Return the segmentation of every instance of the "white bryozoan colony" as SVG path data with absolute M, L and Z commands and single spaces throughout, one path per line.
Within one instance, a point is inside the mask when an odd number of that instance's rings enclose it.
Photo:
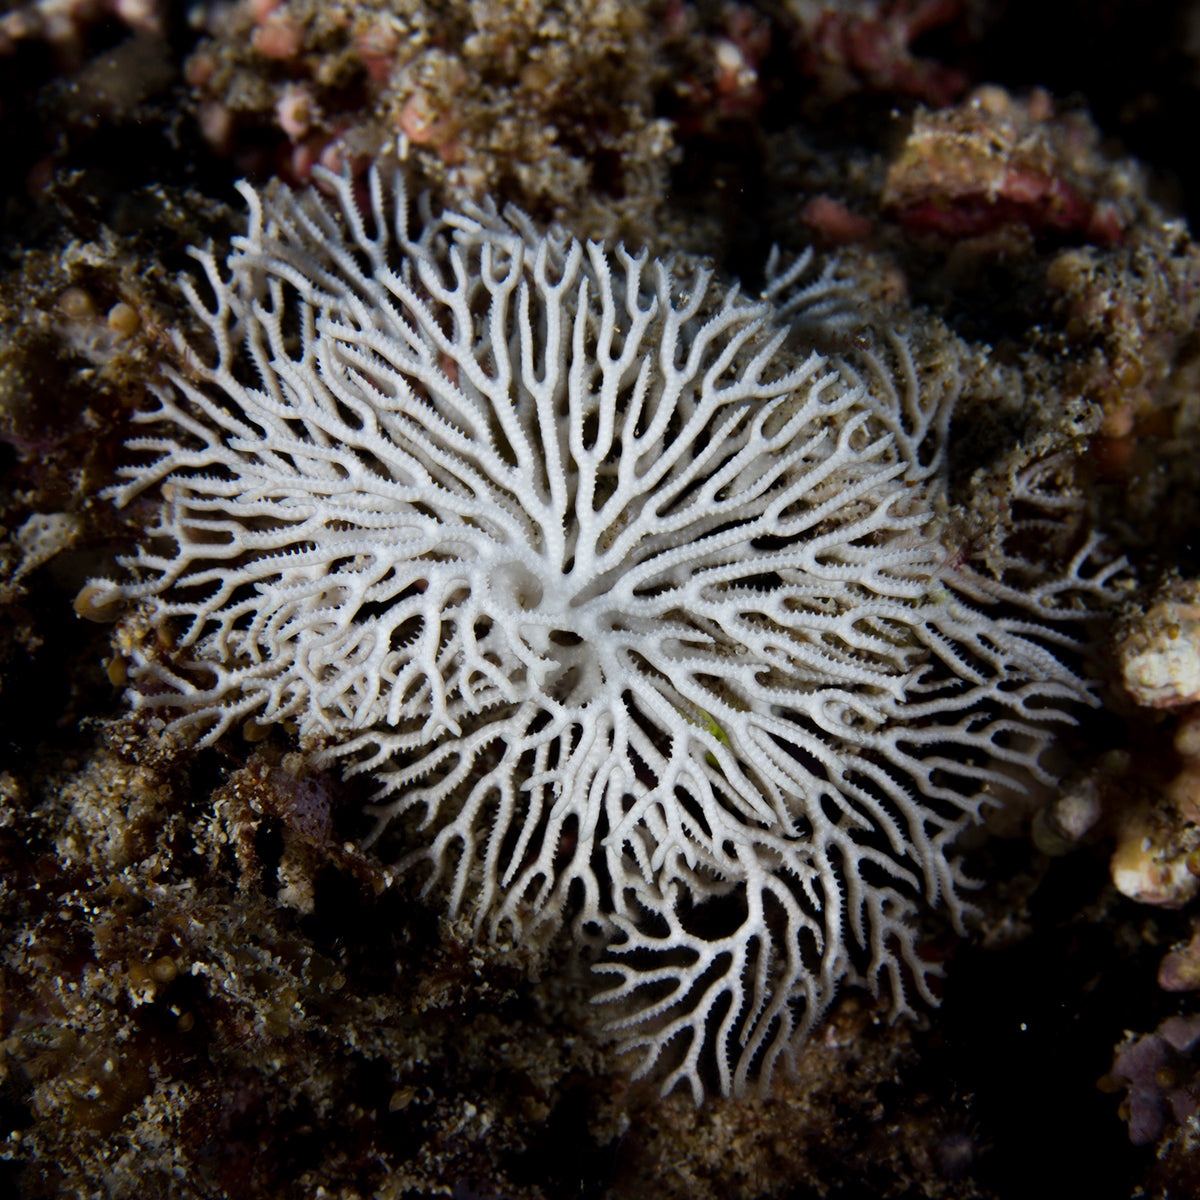
M 214 739 L 244 720 L 293 723 L 318 761 L 340 758 L 379 781 L 373 844 L 403 847 L 400 867 L 419 867 L 483 940 L 539 945 L 565 926 L 595 953 L 613 1030 L 666 1087 L 743 1094 L 784 1064 L 845 979 L 885 988 L 899 1012 L 913 990 L 931 1000 L 910 917 L 921 898 L 961 917 L 964 901 L 952 845 L 991 789 L 1046 776 L 1038 760 L 1052 730 L 1089 691 L 1049 647 L 1070 645 L 1059 624 L 1096 606 L 1107 575 L 1088 571 L 1086 544 L 1055 578 L 1023 594 L 972 569 L 949 547 L 940 505 L 951 395 L 920 388 L 905 341 L 884 332 L 851 363 L 793 347 L 849 311 L 829 272 L 797 294 L 797 267 L 753 303 L 692 263 L 653 261 L 482 208 L 412 220 L 399 168 L 376 167 L 363 185 L 325 175 L 333 203 L 309 193 L 243 191 L 251 213 L 225 264 L 196 251 L 208 285 L 183 285 L 213 344 L 187 351 L 163 383 L 114 496 L 119 503 L 156 488 L 162 512 L 121 582 L 93 580 L 78 603 L 93 614 L 130 600 L 172 632 L 170 655 L 153 638 L 134 653 L 132 699 Z

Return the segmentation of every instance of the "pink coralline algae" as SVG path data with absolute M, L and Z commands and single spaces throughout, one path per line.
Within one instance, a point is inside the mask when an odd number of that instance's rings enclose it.
M 1118 1049 L 1111 1073 L 1112 1080 L 1128 1089 L 1122 1110 L 1128 1125 L 1130 1141 L 1139 1146 L 1156 1143 L 1172 1122 L 1183 1123 L 1200 1112 L 1200 1091 L 1193 1054 L 1200 1041 L 1200 1016 L 1167 1018 L 1155 1032 L 1127 1042 Z
M 910 49 L 914 41 L 933 30 L 945 27 L 961 17 L 964 7 L 962 0 L 879 0 L 866 4 L 799 5 L 803 42 L 800 65 L 805 74 L 817 77 L 831 97 L 862 90 L 912 96 L 938 108 L 954 102 L 966 88 L 966 78 L 961 72 L 915 56 Z
M 883 207 L 908 231 L 953 241 L 1011 228 L 1042 234 L 1072 235 L 1103 244 L 1120 241 L 1127 220 L 1115 203 L 1100 196 L 1106 189 L 1091 177 L 1095 134 L 1085 122 L 1056 117 L 1049 97 L 1040 93 L 1021 103 L 999 88 L 987 86 L 976 91 L 966 103 L 944 111 L 919 111 L 902 151 L 889 168 L 882 198 Z

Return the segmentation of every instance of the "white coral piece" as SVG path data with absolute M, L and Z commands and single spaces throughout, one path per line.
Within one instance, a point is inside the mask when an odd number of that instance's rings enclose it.
M 1200 582 L 1174 580 L 1161 589 L 1147 609 L 1126 620 L 1118 640 L 1117 657 L 1125 689 L 1138 705 L 1158 708 L 1178 708 L 1196 703 L 1200 696 Z
M 857 366 L 784 349 L 789 330 L 772 305 L 715 286 L 710 271 L 534 230 L 522 216 L 484 208 L 424 218 L 412 236 L 403 180 L 373 169 L 363 198 L 348 177 L 324 176 L 336 204 L 281 189 L 265 197 L 243 184 L 251 218 L 222 271 L 211 251 L 196 252 L 214 299 L 183 285 L 215 344 L 215 362 L 191 352 L 141 420 L 159 429 L 130 445 L 145 458 L 114 492 L 120 503 L 161 482 L 162 518 L 128 565 L 140 582 L 93 582 L 84 606 L 135 598 L 176 631 L 173 658 L 150 646 L 136 649 L 134 700 L 216 737 L 240 720 L 293 721 L 307 742 L 381 781 L 373 842 L 389 827 L 406 831 L 405 867 L 425 862 L 481 936 L 533 942 L 570 923 L 579 937 L 604 944 L 614 1026 L 669 1087 L 741 1093 L 786 1059 L 847 977 L 887 985 L 898 1011 L 911 984 L 931 1002 L 910 916 L 919 897 L 964 910 L 952 844 L 990 789 L 1033 774 L 1050 730 L 1088 690 L 1047 646 L 1068 640 L 1045 623 L 1087 608 L 1108 576 L 1085 572 L 1086 546 L 1056 580 L 1026 594 L 972 572 L 947 548 L 937 510 L 951 393 L 921 388 L 905 341 L 884 335 Z M 789 306 L 799 331 L 846 317 L 828 274 Z

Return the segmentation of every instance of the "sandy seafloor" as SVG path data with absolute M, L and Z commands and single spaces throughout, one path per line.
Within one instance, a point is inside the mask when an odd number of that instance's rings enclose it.
M 1200 108 L 1200 7 L 1193 4 L 916 0 L 738 4 L 681 0 L 265 0 L 171 4 L 161 0 L 0 0 L 0 922 L 0 1195 L 39 1197 L 665 1197 L 1181 1197 L 1200 1193 L 1200 1058 L 1194 1052 L 1200 946 L 1191 942 L 1200 874 L 1200 562 L 1196 486 L 1200 479 L 1200 258 L 1188 232 L 1200 209 L 1193 131 Z M 582 235 L 699 256 L 756 292 L 770 246 L 836 255 L 877 321 L 900 324 L 962 388 L 950 436 L 950 502 L 965 551 L 985 559 L 1013 515 L 1012 480 L 1053 454 L 1085 520 L 1130 567 L 1108 613 L 1087 626 L 1100 705 L 1061 739 L 1053 766 L 1064 782 L 995 813 L 964 847 L 980 913 L 962 936 L 935 910 L 921 916 L 922 952 L 945 966 L 940 1007 L 892 1025 L 886 998 L 847 989 L 800 1053 L 798 1072 L 752 1100 L 663 1098 L 597 1035 L 588 982 L 562 944 L 538 958 L 489 952 L 406 879 L 385 887 L 381 862 L 356 847 L 367 784 L 306 768 L 288 729 L 248 727 L 197 750 L 122 699 L 137 614 L 117 624 L 79 620 L 72 604 L 87 578 L 113 572 L 154 513 L 150 501 L 117 511 L 97 494 L 113 479 L 134 414 L 191 319 L 174 281 L 192 244 L 226 245 L 241 223 L 236 179 L 304 186 L 317 162 L 362 168 L 402 135 L 417 184 L 450 206 L 487 194 Z M 1170 679 L 1152 696 L 1129 681 L 1132 655 L 1170 644 Z

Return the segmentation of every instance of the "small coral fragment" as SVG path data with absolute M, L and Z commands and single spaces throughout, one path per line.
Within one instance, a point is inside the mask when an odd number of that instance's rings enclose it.
M 1191 703 L 1200 699 L 1200 584 L 1189 582 L 1174 582 L 1165 588 L 1146 612 L 1126 624 L 1117 652 L 1124 686 L 1134 700 L 1141 706 L 1168 708 Z
M 1042 853 L 1053 856 L 1064 854 L 1075 848 L 1079 843 L 1103 818 L 1104 809 L 1101 785 L 1095 778 L 1088 777 L 1079 781 L 1036 813 L 1032 830 L 1035 844 Z
M 13 535 L 13 540 L 24 556 L 13 578 L 18 580 L 74 544 L 78 537 L 82 523 L 77 515 L 65 512 L 35 514 L 28 518 Z
M 1145 804 L 1137 807 L 1127 815 L 1118 833 L 1116 848 L 1110 861 L 1110 872 L 1114 884 L 1122 894 L 1141 903 L 1167 908 L 1181 908 L 1200 891 L 1200 880 L 1189 866 L 1200 841 L 1200 832 L 1190 826 L 1183 826 L 1173 810 L 1162 811 L 1157 805 Z
M 1158 973 L 1158 985 L 1165 990 L 1175 992 L 1200 991 L 1200 926 L 1195 926 L 1191 937 L 1187 942 L 1172 949 L 1161 961 Z

